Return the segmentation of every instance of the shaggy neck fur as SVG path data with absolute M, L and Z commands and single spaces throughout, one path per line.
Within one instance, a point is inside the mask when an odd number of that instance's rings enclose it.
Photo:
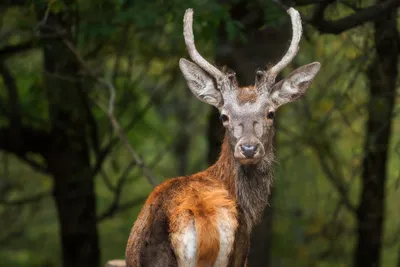
M 232 149 L 229 143 L 229 138 L 226 134 L 221 150 L 221 154 L 218 160 L 210 169 L 211 172 L 222 180 L 232 195 L 237 201 L 240 212 L 243 216 L 249 230 L 260 220 L 263 212 L 267 204 L 273 179 L 273 175 L 272 164 L 274 160 L 274 155 L 272 143 L 273 133 L 271 133 L 269 139 L 264 145 L 266 152 L 265 156 L 258 164 L 252 165 L 243 165 L 234 158 Z

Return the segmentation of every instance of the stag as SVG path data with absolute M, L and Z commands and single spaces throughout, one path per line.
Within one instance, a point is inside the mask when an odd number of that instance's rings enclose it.
M 219 266 L 245 266 L 250 245 L 250 236 L 253 226 L 258 223 L 267 204 L 273 179 L 272 169 L 274 160 L 273 142 L 274 130 L 273 122 L 277 109 L 284 104 L 297 100 L 304 95 L 320 68 L 320 63 L 316 62 L 297 68 L 284 79 L 278 82 L 275 81 L 279 72 L 291 62 L 298 50 L 302 32 L 301 16 L 295 9 L 291 8 L 287 11 L 291 18 L 293 34 L 289 49 L 280 61 L 272 68 L 255 71 L 255 85 L 239 87 L 234 71 L 218 69 L 201 56 L 195 46 L 193 31 L 193 9 L 186 10 L 184 17 L 184 39 L 192 62 L 182 58 L 178 63 L 190 90 L 200 100 L 219 109 L 221 121 L 226 131 L 219 158 L 214 165 L 203 171 L 189 176 L 172 178 L 157 186 L 147 199 L 131 231 L 126 249 L 126 262 L 128 267 L 147 266 Z

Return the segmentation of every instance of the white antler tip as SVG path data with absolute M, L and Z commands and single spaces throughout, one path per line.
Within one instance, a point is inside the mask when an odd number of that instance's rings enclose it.
M 296 19 L 300 19 L 300 13 L 295 9 L 291 7 L 287 10 L 287 12 L 291 17 Z
M 297 12 L 298 14 L 297 10 L 292 7 L 290 7 L 287 11 L 288 14 L 292 14 L 294 11 L 296 13 Z
M 187 18 L 188 16 L 192 17 L 193 15 L 193 9 L 191 8 L 187 8 L 189 9 L 186 9 L 184 17 Z

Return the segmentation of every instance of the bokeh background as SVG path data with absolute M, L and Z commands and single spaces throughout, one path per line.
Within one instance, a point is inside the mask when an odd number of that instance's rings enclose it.
M 152 0 L 1 0 L 0 5 L 0 266 L 39 266 L 90 267 L 103 266 L 110 259 L 123 258 L 129 232 L 143 203 L 155 184 L 174 176 L 190 174 L 207 168 L 218 156 L 223 131 L 216 110 L 198 101 L 187 88 L 178 66 L 179 57 L 188 58 L 182 35 L 182 21 L 185 8 L 194 7 L 194 28 L 197 48 L 207 58 L 221 67 L 226 65 L 235 70 L 242 85 L 253 83 L 255 70 L 277 62 L 289 47 L 292 26 L 284 7 L 293 6 L 302 14 L 304 31 L 299 53 L 282 74 L 282 78 L 296 67 L 315 61 L 321 62 L 322 67 L 304 99 L 281 108 L 276 121 L 277 133 L 275 145 L 277 155 L 275 187 L 263 221 L 254 231 L 248 266 L 315 266 L 400 267 L 400 110 L 398 61 L 400 49 L 398 0 L 297 0 L 291 1 L 251 0 Z

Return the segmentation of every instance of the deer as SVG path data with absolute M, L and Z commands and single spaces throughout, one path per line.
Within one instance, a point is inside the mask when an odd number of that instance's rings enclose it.
M 250 236 L 253 228 L 260 220 L 267 205 L 273 181 L 274 148 L 273 150 L 274 120 L 277 109 L 284 104 L 300 99 L 306 92 L 320 68 L 320 62 L 314 62 L 297 68 L 285 78 L 276 83 L 276 77 L 292 60 L 298 52 L 302 31 L 301 17 L 298 11 L 290 7 L 286 12 L 290 15 L 292 26 L 292 38 L 287 52 L 279 62 L 270 68 L 259 69 L 255 71 L 255 81 L 254 85 L 240 87 L 233 70 L 226 68 L 217 68 L 200 55 L 195 46 L 193 30 L 193 9 L 186 9 L 183 21 L 183 34 L 188 53 L 192 61 L 181 58 L 178 63 L 187 85 L 196 98 L 218 109 L 225 134 L 219 157 L 215 163 L 206 170 L 191 175 L 168 179 L 156 187 L 151 193 L 144 204 L 131 230 L 126 247 L 126 266 L 131 267 L 157 266 L 204 267 L 247 266 L 247 259 L 250 247 Z

